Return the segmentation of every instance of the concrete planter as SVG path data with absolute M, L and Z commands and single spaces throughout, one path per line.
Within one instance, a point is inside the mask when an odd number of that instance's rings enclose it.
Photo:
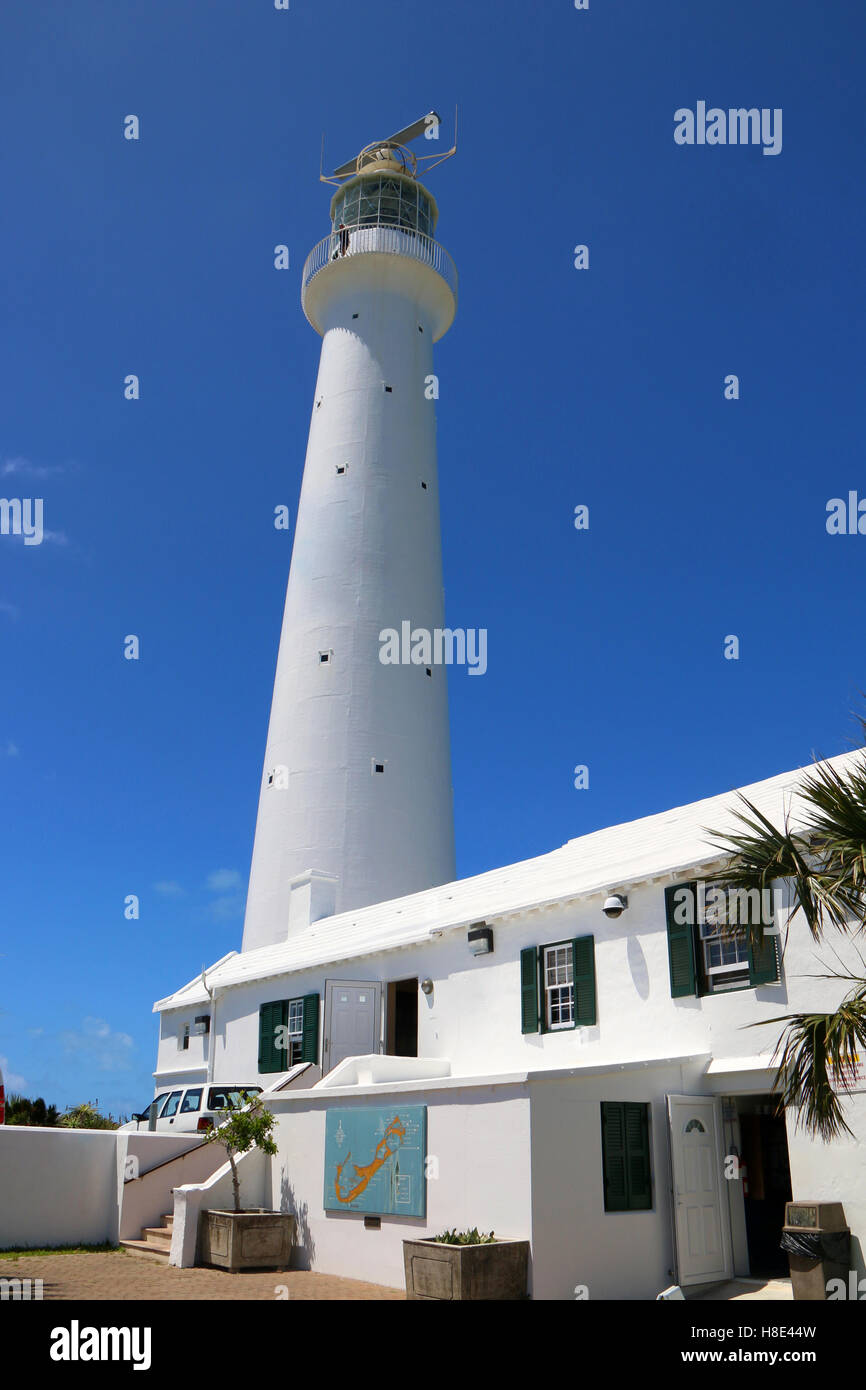
M 252 1209 L 237 1213 L 232 1211 L 206 1210 L 201 1212 L 199 1229 L 200 1263 L 226 1269 L 234 1272 L 246 1269 L 288 1269 L 295 1228 L 295 1215 L 261 1209 Z
M 527 1296 L 529 1242 L 524 1240 L 497 1240 L 491 1244 L 458 1246 L 427 1239 L 403 1241 L 406 1296 L 408 1300 L 442 1301 L 465 1300 L 521 1300 Z

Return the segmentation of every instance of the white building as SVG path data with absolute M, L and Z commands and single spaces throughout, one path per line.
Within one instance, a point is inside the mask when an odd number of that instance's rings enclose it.
M 158 1094 L 196 1083 L 261 1084 L 278 1119 L 278 1157 L 245 1159 L 245 1199 L 296 1212 L 301 1266 L 401 1286 L 403 1237 L 474 1226 L 531 1241 L 532 1296 L 562 1300 L 584 1286 L 592 1298 L 651 1298 L 668 1285 L 786 1269 L 777 1247 L 786 1197 L 842 1200 L 855 1236 L 866 1236 L 866 1180 L 855 1141 L 815 1144 L 774 1114 L 772 1052 L 779 1028 L 750 1028 L 789 1012 L 835 1008 L 840 988 L 815 978 L 814 946 L 802 920 L 794 920 L 782 960 L 775 935 L 754 952 L 744 936 L 723 942 L 702 908 L 692 924 L 676 920 L 675 890 L 721 868 L 706 829 L 731 825 L 732 794 L 587 835 L 540 857 L 455 883 L 445 669 L 425 662 L 385 667 L 378 658 L 381 630 L 443 626 L 431 349 L 455 315 L 456 275 L 449 257 L 431 237 L 437 209 L 396 138 L 361 155 L 332 201 L 332 232 L 310 256 L 304 274 L 304 308 L 323 340 L 262 782 L 243 946 L 155 1005 L 162 1022 L 155 1082 Z M 378 1210 L 338 1194 L 330 1149 L 377 1109 L 382 1127 L 410 1107 L 424 1170 L 404 1171 Z M 798 774 L 789 773 L 746 789 L 749 798 L 773 820 L 785 815 Z M 186 1264 L 195 1258 L 195 1221 L 176 1221 L 172 1259 Z M 181 1189 L 184 1212 L 214 1199 L 211 1189 Z M 863 1086 L 849 1103 L 852 1128 L 863 1131 Z M 618 918 L 602 910 L 613 893 L 628 899 Z M 773 922 L 787 929 L 784 899 Z
M 773 1271 L 786 1197 L 842 1201 L 855 1238 L 853 1252 L 862 1274 L 858 1240 L 866 1233 L 866 1176 L 858 1143 L 846 1139 L 825 1147 L 774 1116 L 772 1053 L 779 1026 L 749 1027 L 785 1013 L 835 1008 L 840 986 L 811 978 L 821 968 L 802 916 L 793 918 L 782 961 L 753 959 L 744 943 L 722 968 L 718 941 L 677 927 L 670 889 L 717 873 L 722 865 L 705 829 L 733 826 L 734 793 L 584 836 L 538 858 L 288 931 L 281 943 L 229 956 L 186 986 L 159 1002 L 161 1033 L 156 1081 L 159 1092 L 208 1077 L 271 1086 L 289 1077 L 289 1088 L 268 1098 L 279 1119 L 280 1154 L 264 1177 L 266 1199 L 304 1213 L 298 1262 L 318 1270 L 401 1285 L 401 1238 L 472 1225 L 532 1241 L 532 1295 L 562 1300 L 583 1284 L 592 1298 L 649 1298 L 668 1285 Z M 324 1115 L 329 1108 L 374 1105 L 427 1106 L 427 1152 L 437 1160 L 427 1184 L 427 1220 L 385 1216 L 375 1232 L 358 1216 L 324 1210 Z M 743 789 L 751 802 L 777 823 L 793 806 L 797 771 Z M 848 1104 L 849 1124 L 861 1134 L 866 1116 L 862 1082 Z M 469 934 L 481 922 L 492 930 L 491 952 L 474 955 Z M 182 1049 L 187 1025 L 207 1013 L 210 1031 Z M 601 909 L 609 894 L 625 894 L 628 907 L 613 921 Z M 274 1048 L 275 1020 L 291 1023 L 291 1051 Z M 788 915 L 784 898 L 775 916 L 784 942 Z M 831 760 L 840 769 L 861 754 Z M 619 1125 L 632 1147 L 622 1150 Z

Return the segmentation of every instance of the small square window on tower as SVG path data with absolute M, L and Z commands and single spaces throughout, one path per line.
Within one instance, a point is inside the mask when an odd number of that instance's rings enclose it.
M 384 391 L 387 393 L 393 393 L 393 386 L 385 384 L 384 387 Z
M 427 485 L 426 481 L 421 481 L 421 486 L 422 490 L 427 490 L 428 485 Z
M 425 668 L 427 677 L 432 678 L 432 668 L 428 666 L 428 667 Z
M 318 652 L 319 664 L 328 664 L 332 661 L 333 655 L 333 650 L 323 650 Z
M 372 759 L 371 762 L 371 771 L 373 775 L 378 774 L 384 774 L 385 770 L 385 762 Z
M 336 471 L 337 475 L 344 475 L 348 470 L 348 463 L 336 465 Z
M 352 314 L 352 318 L 353 320 L 357 320 L 359 318 L 359 314 L 356 312 Z

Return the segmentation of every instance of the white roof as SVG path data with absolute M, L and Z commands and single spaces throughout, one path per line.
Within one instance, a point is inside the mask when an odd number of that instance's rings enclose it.
M 547 854 L 397 899 L 322 919 L 280 943 L 243 953 L 232 953 L 207 970 L 207 986 L 218 989 L 354 959 L 420 943 L 439 933 L 557 903 L 625 889 L 631 884 L 656 878 L 669 878 L 721 859 L 706 830 L 733 828 L 738 798 L 734 791 L 584 835 Z M 740 789 L 743 795 L 777 825 L 788 815 L 794 827 L 798 824 L 798 798 L 793 794 L 804 769 L 796 769 Z M 155 1012 L 208 1001 L 200 976 L 154 1005 Z M 826 760 L 827 765 L 843 772 L 864 759 L 862 749 Z

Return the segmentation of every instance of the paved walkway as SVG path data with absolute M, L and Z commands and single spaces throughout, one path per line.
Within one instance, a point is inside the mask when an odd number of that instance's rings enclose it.
M 692 1296 L 692 1301 L 793 1301 L 792 1285 L 790 1279 L 781 1279 L 757 1280 L 737 1279 L 721 1285 L 715 1285 L 708 1293 L 697 1293 Z
M 263 1272 L 232 1274 L 210 1268 L 179 1269 L 150 1258 L 117 1252 L 64 1254 L 0 1260 L 0 1278 L 43 1279 L 43 1300 L 77 1301 L 82 1300 L 274 1300 L 287 1297 L 295 1301 L 358 1300 L 405 1300 L 405 1292 L 351 1279 L 303 1271 Z

